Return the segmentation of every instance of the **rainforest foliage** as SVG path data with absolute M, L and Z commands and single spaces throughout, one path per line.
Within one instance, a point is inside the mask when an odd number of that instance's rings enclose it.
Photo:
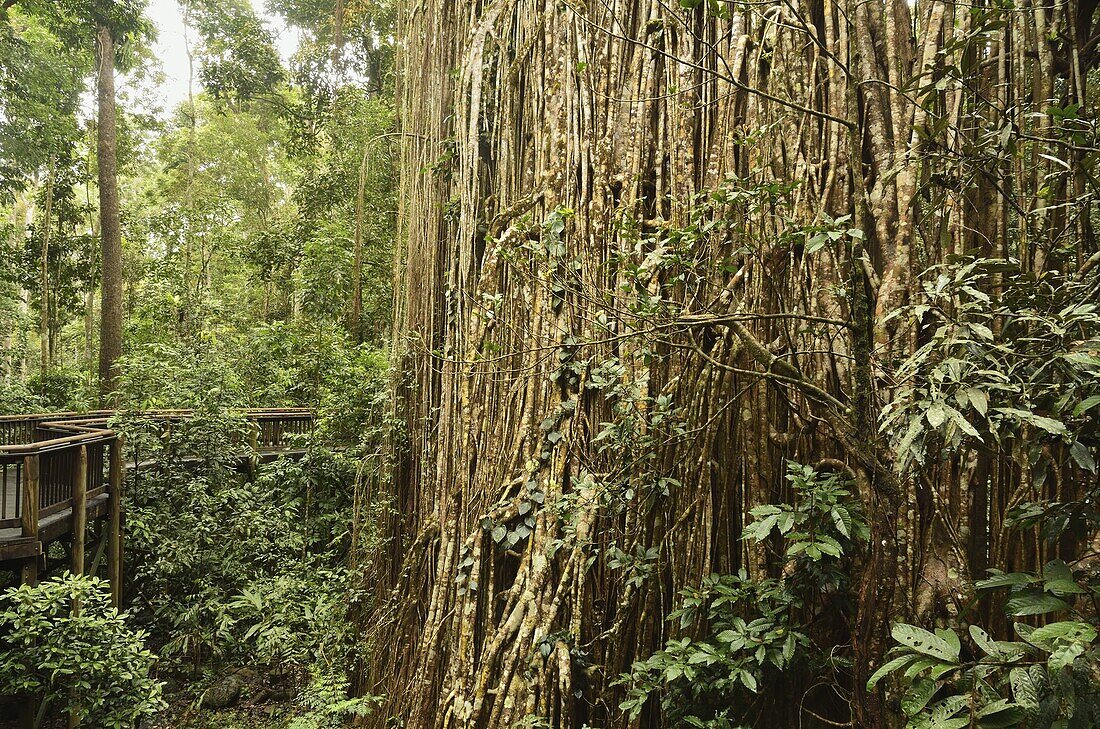
M 37 694 L 46 717 L 74 712 L 87 727 L 205 726 L 216 708 L 236 707 L 225 721 L 327 729 L 369 711 L 377 701 L 350 689 L 364 660 L 357 619 L 369 595 L 352 552 L 376 541 L 378 453 L 388 412 L 392 247 L 396 219 L 392 50 L 394 10 L 385 3 L 279 2 L 266 9 L 246 2 L 191 0 L 182 3 L 42 2 L 5 3 L 0 15 L 0 188 L 0 409 L 5 413 L 119 408 L 112 425 L 126 436 L 125 579 L 123 609 L 115 612 L 98 578 L 62 574 L 63 544 L 50 544 L 47 575 L 37 587 L 18 586 L 18 565 L 0 602 L 0 694 Z M 120 349 L 105 380 L 100 366 L 108 308 L 105 302 L 102 106 L 102 27 L 111 35 L 116 108 L 114 149 L 121 259 Z M 247 443 L 250 426 L 238 412 L 247 407 L 309 407 L 316 415 L 311 433 L 294 444 L 303 455 L 242 469 L 231 443 Z M 167 432 L 146 411 L 187 408 L 192 414 Z M 183 34 L 183 57 L 157 57 L 174 40 L 157 34 Z M 160 90 L 179 87 L 182 68 L 182 98 L 165 105 Z M 15 712 L 4 702 L 0 725 Z M 290 51 L 277 32 L 295 39 Z
M 0 408 L 8 412 L 115 407 L 112 425 L 127 437 L 125 601 L 115 611 L 97 578 L 58 574 L 0 597 L 0 692 L 38 694 L 47 708 L 93 725 L 473 728 L 548 727 L 605 729 L 786 727 L 1086 729 L 1100 724 L 1100 247 L 1097 243 L 1100 55 L 1095 2 L 707 1 L 179 0 L 186 94 L 164 106 L 163 2 L 7 0 L 0 14 Z M 311 407 L 315 427 L 296 441 L 296 456 L 241 467 L 232 445 L 248 439 L 242 407 Z M 189 409 L 167 433 L 149 410 Z

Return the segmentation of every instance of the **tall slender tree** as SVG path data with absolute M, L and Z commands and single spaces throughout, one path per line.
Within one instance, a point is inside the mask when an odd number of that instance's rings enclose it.
M 122 348 L 122 296 L 123 292 L 122 247 L 118 190 L 115 74 L 115 45 L 112 31 L 106 22 L 100 21 L 97 26 L 96 38 L 97 78 L 97 146 L 101 247 L 101 304 L 99 366 L 99 393 L 101 404 L 108 405 L 117 377 L 116 363 Z

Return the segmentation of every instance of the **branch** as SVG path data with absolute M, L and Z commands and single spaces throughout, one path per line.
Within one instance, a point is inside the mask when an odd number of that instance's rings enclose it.
M 884 458 L 877 444 L 872 440 L 861 440 L 855 427 L 842 409 L 839 413 L 834 406 L 825 411 L 825 419 L 829 422 L 846 451 L 870 473 L 875 476 L 880 487 L 885 491 L 885 495 L 892 500 L 902 493 L 901 482 L 888 464 L 890 458 Z M 805 393 L 811 400 L 831 404 L 839 402 L 823 390 L 805 379 L 795 367 L 771 353 L 747 328 L 733 319 L 728 324 L 741 341 L 749 355 L 769 373 L 777 374 Z
M 773 320 L 784 319 L 791 319 L 836 326 L 849 329 L 853 327 L 849 321 L 790 312 L 770 313 L 748 313 L 741 312 L 733 314 L 691 314 L 683 316 L 667 324 L 659 325 L 655 328 L 670 328 L 680 325 L 718 325 L 736 321 L 751 321 L 765 319 Z
M 858 127 L 854 122 L 771 94 L 763 90 L 744 83 L 730 75 L 724 74 L 715 69 L 675 55 L 639 39 L 630 37 L 601 26 L 588 18 L 586 14 L 568 2 L 564 4 L 577 18 L 590 27 L 611 37 L 645 49 L 666 59 L 713 76 L 744 92 L 749 93 L 799 112 L 835 123 L 853 130 Z
M 845 405 L 828 393 L 802 378 L 795 368 L 771 354 L 756 339 L 752 337 L 754 343 L 759 346 L 766 356 L 771 357 L 771 363 L 782 363 L 790 372 L 776 372 L 777 368 L 769 364 L 766 371 L 761 372 L 745 370 L 720 362 L 702 350 L 692 337 L 692 346 L 697 354 L 705 359 L 714 367 L 739 374 L 753 374 L 767 379 L 792 385 L 812 399 L 829 406 L 838 413 L 843 413 Z M 743 345 L 747 347 L 755 360 L 761 361 L 750 345 L 742 338 Z

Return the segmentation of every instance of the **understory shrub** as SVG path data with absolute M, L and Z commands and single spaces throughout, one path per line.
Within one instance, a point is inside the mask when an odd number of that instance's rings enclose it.
M 617 682 L 627 687 L 627 699 L 619 706 L 636 719 L 650 698 L 658 700 L 670 726 L 716 729 L 757 726 L 762 707 L 775 706 L 784 690 L 784 674 L 797 664 L 837 684 L 837 672 L 848 664 L 830 648 L 838 643 L 835 634 L 815 635 L 824 613 L 835 619 L 848 610 L 851 558 L 868 538 L 868 527 L 846 477 L 793 462 L 788 464 L 787 477 L 796 497 L 794 503 L 766 505 L 752 509 L 753 522 L 744 529 L 743 539 L 780 547 L 785 564 L 780 577 L 751 576 L 745 569 L 736 574 L 708 576 L 698 588 L 683 589 L 679 606 L 669 616 L 673 632 L 683 636 L 668 640 L 662 649 L 635 664 Z
M 212 408 L 174 424 L 170 436 L 153 433 L 135 418 L 121 423 L 147 467 L 136 472 L 128 490 L 128 530 L 133 578 L 132 607 L 172 668 L 202 685 L 230 666 L 256 666 L 271 683 L 299 682 L 309 673 L 309 686 L 327 686 L 326 690 L 308 688 L 300 697 L 309 717 L 319 711 L 326 717 L 350 715 L 367 707 L 344 696 L 320 707 L 320 698 L 346 689 L 345 671 L 356 663 L 356 645 L 348 612 L 360 599 L 360 587 L 347 566 L 357 462 L 353 456 L 303 442 L 305 456 L 248 466 L 225 444 L 242 443 L 246 423 L 230 412 Z
M 110 586 L 99 578 L 66 574 L 36 585 L 8 589 L 0 598 L 0 694 L 37 694 L 53 709 L 77 713 L 86 726 L 120 729 L 137 725 L 142 718 L 155 716 L 164 706 L 161 684 L 152 676 L 157 657 L 145 646 L 145 633 L 130 626 L 128 619 L 111 606 Z

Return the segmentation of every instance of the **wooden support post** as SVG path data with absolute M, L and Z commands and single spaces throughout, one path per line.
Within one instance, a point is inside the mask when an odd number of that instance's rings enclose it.
M 86 446 L 81 445 L 77 450 L 77 456 L 73 464 L 71 498 L 72 506 L 71 529 L 72 533 L 71 572 L 75 575 L 83 575 L 85 571 L 85 552 L 87 517 L 87 488 L 88 456 Z M 68 722 L 69 729 L 76 729 L 80 724 L 80 711 L 72 699 Z M 81 606 L 78 600 L 74 600 L 72 607 L 73 615 L 79 615 Z
M 38 454 L 24 456 L 24 464 L 21 517 L 21 526 L 22 536 L 31 538 L 37 545 L 39 533 L 39 489 L 40 485 L 39 474 L 40 458 Z M 37 582 L 39 557 L 37 553 L 31 558 L 25 561 L 22 568 L 21 584 L 34 586 Z
M 87 489 L 88 455 L 86 446 L 81 445 L 77 452 L 77 457 L 74 463 L 72 478 L 72 519 L 71 523 L 72 535 L 72 559 L 71 570 L 74 575 L 83 575 L 85 571 L 85 555 L 87 512 Z
M 21 528 L 22 536 L 32 538 L 32 544 L 36 545 L 35 554 L 23 562 L 21 573 L 21 584 L 33 586 L 37 584 L 39 559 L 38 551 L 39 523 L 39 496 L 40 478 L 39 474 L 40 460 L 39 454 L 24 457 L 23 470 L 21 517 Z M 20 726 L 26 729 L 35 729 L 37 724 L 38 706 L 38 697 L 32 694 L 26 697 L 21 708 L 21 717 Z
M 108 543 L 108 576 L 111 586 L 113 606 L 119 609 L 121 605 L 123 554 L 121 515 L 122 483 L 122 459 L 123 437 L 117 436 L 110 445 L 109 460 L 109 496 Z
M 98 538 L 95 540 L 96 544 L 96 550 L 87 573 L 94 575 L 98 575 L 106 555 L 107 543 L 109 540 L 109 533 L 106 523 L 100 521 L 100 527 L 98 533 Z
M 249 447 L 250 449 L 248 465 L 250 478 L 254 478 L 257 471 L 260 459 L 260 441 L 259 434 L 262 427 L 261 422 L 257 421 L 253 425 L 249 430 Z

